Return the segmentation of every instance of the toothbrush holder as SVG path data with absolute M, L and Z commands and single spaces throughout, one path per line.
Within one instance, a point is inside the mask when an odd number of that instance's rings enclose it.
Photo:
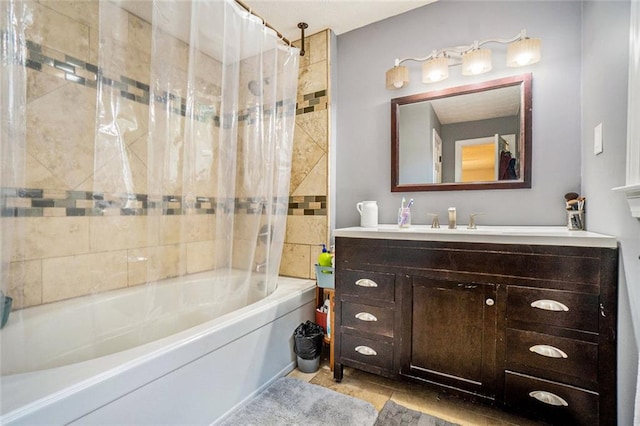
M 398 226 L 402 228 L 406 228 L 410 227 L 411 223 L 411 212 L 410 208 L 406 207 L 404 208 L 399 208 L 398 213 Z

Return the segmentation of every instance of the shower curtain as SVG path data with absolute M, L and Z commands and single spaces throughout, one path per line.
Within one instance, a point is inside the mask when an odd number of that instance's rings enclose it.
M 145 306 L 138 307 L 143 315 L 137 326 L 138 344 L 151 339 L 147 327 L 163 310 L 156 303 L 158 280 L 215 270 L 217 278 L 204 294 L 197 294 L 198 305 L 222 307 L 257 301 L 275 291 L 283 247 L 288 202 L 298 70 L 298 49 L 285 45 L 262 21 L 231 1 L 107 1 L 79 3 L 79 8 L 96 6 L 98 28 L 88 25 L 89 54 L 81 58 L 72 52 L 55 51 L 47 45 L 47 31 L 66 31 L 65 27 L 43 29 L 38 20 L 45 5 L 14 0 L 1 1 L 2 69 L 0 90 L 2 127 L 0 158 L 2 224 L 0 228 L 2 291 L 15 299 L 10 325 L 19 324 L 24 308 L 82 296 L 90 305 L 95 295 L 115 288 L 145 286 Z M 66 97 L 87 120 L 68 119 L 69 113 L 53 106 L 45 112 L 31 113 L 27 84 L 50 67 L 59 73 L 58 99 Z M 39 263 L 42 280 L 39 299 L 30 294 L 29 272 Z M 87 224 L 88 247 L 66 247 Z M 176 298 L 177 309 L 193 301 L 193 295 Z M 36 178 L 42 166 L 54 177 L 45 179 Z M 32 251 L 34 241 L 43 246 Z

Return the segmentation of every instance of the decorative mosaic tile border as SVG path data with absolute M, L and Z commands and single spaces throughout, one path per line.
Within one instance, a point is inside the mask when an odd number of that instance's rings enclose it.
M 312 112 L 327 109 L 328 97 L 325 90 L 315 92 L 298 96 L 296 108 L 296 115 L 298 115 Z
M 105 85 L 120 91 L 120 96 L 127 99 L 146 105 L 150 104 L 150 88 L 148 84 L 121 75 L 120 78 L 106 77 L 98 66 L 42 46 L 37 43 L 27 40 L 28 59 L 24 65 L 33 70 L 58 77 L 77 84 L 96 89 L 99 80 Z M 302 95 L 295 105 L 281 101 L 276 102 L 277 113 L 290 114 L 295 110 L 296 115 L 326 109 L 327 103 L 326 90 Z M 154 101 L 165 104 L 178 100 L 181 108 L 173 108 L 172 112 L 186 117 L 186 99 L 164 91 L 161 95 L 156 95 Z M 199 121 L 214 120 L 216 126 L 220 126 L 220 116 L 200 113 L 194 116 Z M 249 110 L 238 112 L 238 121 L 250 120 Z M 271 111 L 265 111 L 268 115 Z
M 107 194 L 78 191 L 14 188 L 0 188 L 0 217 L 97 216 L 126 215 L 147 215 L 149 209 L 161 209 L 163 215 L 196 214 L 215 214 L 216 209 L 230 210 L 225 204 L 211 197 L 197 197 L 195 202 L 187 208 L 183 208 L 181 198 L 177 196 L 163 196 L 162 205 L 148 200 L 147 194 Z M 31 41 L 27 41 L 28 58 L 24 65 L 28 68 L 97 90 L 98 78 L 106 85 L 120 91 L 121 97 L 146 105 L 150 104 L 150 88 L 148 84 L 121 75 L 119 79 L 104 76 L 98 66 L 51 49 Z M 295 196 L 274 205 L 274 209 L 287 204 L 287 214 L 292 215 L 326 215 L 326 196 Z M 300 95 L 294 108 L 296 116 L 328 108 L 326 90 Z M 174 108 L 173 113 L 186 116 L 186 99 L 164 91 L 163 96 L 156 96 L 154 101 L 164 103 L 180 101 L 180 108 Z M 258 201 L 250 199 L 234 199 L 235 209 L 246 209 L 248 213 L 255 213 L 264 206 Z M 220 126 L 220 117 L 209 112 L 197 116 L 200 121 L 213 120 L 216 126 Z M 294 112 L 293 105 L 284 105 L 281 100 L 276 106 L 282 113 Z M 251 120 L 250 111 L 241 111 L 238 116 L 239 121 Z M 280 109 L 286 106 L 286 111 Z
M 22 188 L 0 188 L 0 217 L 61 217 L 84 216 L 124 216 L 129 215 L 144 216 L 154 212 L 159 212 L 163 215 L 214 214 L 219 211 L 230 213 L 232 207 L 237 211 L 249 214 L 263 213 L 266 207 L 262 199 L 256 198 L 237 198 L 228 200 L 199 196 L 186 204 L 180 196 L 164 195 L 161 200 L 151 201 L 147 194 L 102 193 L 86 191 L 70 191 Z M 274 200 L 273 209 L 275 214 L 302 215 L 326 215 L 326 196 L 295 196 Z
M 289 197 L 289 202 L 288 215 L 327 215 L 327 196 L 319 196 L 295 196 Z

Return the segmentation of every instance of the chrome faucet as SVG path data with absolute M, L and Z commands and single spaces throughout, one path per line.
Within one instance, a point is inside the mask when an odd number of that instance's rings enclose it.
M 257 273 L 263 272 L 265 271 L 267 266 L 267 262 L 263 262 L 256 265 L 255 272 L 259 272 Z
M 482 213 L 472 213 L 474 214 L 470 214 L 469 225 L 468 223 L 467 229 L 477 229 L 477 227 L 475 221 L 475 216 L 484 214 Z

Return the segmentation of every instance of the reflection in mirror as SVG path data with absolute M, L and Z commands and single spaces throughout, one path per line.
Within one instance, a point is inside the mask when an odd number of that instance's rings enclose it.
M 476 84 L 392 99 L 392 191 L 414 191 L 505 188 L 530 188 L 531 112 L 531 74 L 520 75 Z

